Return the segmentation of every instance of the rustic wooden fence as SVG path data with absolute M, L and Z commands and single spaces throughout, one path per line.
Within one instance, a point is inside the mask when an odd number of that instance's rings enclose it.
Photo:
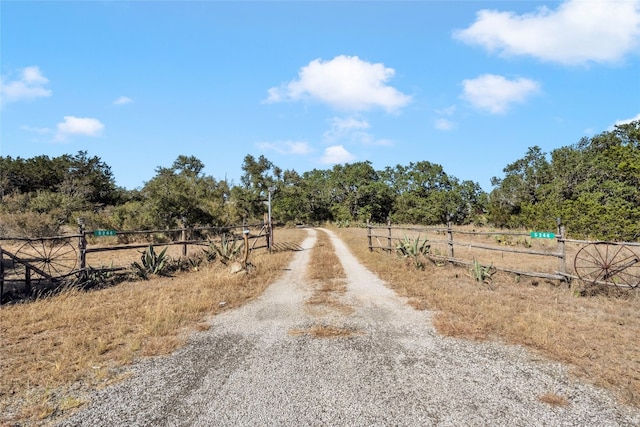
M 567 239 L 565 228 L 558 220 L 558 228 L 553 231 L 530 232 L 518 231 L 478 231 L 462 227 L 454 227 L 450 222 L 446 226 L 434 227 L 412 227 L 392 226 L 390 222 L 386 225 L 378 226 L 367 224 L 367 238 L 370 251 L 377 249 L 394 252 L 398 243 L 408 237 L 415 239 L 421 236 L 428 239 L 431 248 L 427 257 L 435 261 L 448 262 L 464 265 L 471 265 L 482 257 L 486 266 L 490 265 L 497 270 L 528 276 L 557 280 L 579 279 L 594 284 L 616 285 L 620 287 L 635 288 L 640 284 L 640 266 L 639 243 L 627 242 L 609 242 Z M 484 235 L 485 240 L 492 236 L 497 244 L 487 244 L 481 240 Z M 488 252 L 496 252 L 501 256 L 486 256 Z M 541 257 L 542 261 L 531 261 L 532 257 Z M 517 268 L 522 265 L 535 267 L 530 269 Z M 512 265 L 506 265 L 504 253 Z
M 69 277 L 76 276 L 89 269 L 88 256 L 102 252 L 131 251 L 150 247 L 167 246 L 176 247 L 178 256 L 188 257 L 190 248 L 205 248 L 212 242 L 219 242 L 224 234 L 234 240 L 242 240 L 250 251 L 265 248 L 271 252 L 273 245 L 273 226 L 269 222 L 220 227 L 187 227 L 159 230 L 121 231 L 100 229 L 87 230 L 83 219 L 79 219 L 77 234 L 40 238 L 0 237 L 0 304 L 2 304 L 6 286 L 21 286 L 23 294 L 31 295 L 34 282 L 48 288 L 55 287 Z M 127 269 L 132 263 L 129 262 L 124 266 L 111 263 L 110 267 L 105 267 L 108 263 L 101 262 L 100 271 L 115 271 Z

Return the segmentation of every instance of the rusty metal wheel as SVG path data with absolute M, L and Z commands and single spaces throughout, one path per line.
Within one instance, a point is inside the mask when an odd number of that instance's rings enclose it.
M 53 278 L 66 276 L 75 269 L 77 262 L 77 253 L 75 248 L 68 240 L 62 239 L 31 240 L 22 245 L 15 254 L 18 259 L 27 263 L 34 268 L 32 274 L 32 278 L 36 280 Z
M 633 251 L 630 247 L 623 245 L 619 245 L 603 242 L 598 242 L 583 247 L 576 255 L 574 262 L 574 268 L 578 277 L 585 282 L 591 284 L 600 284 L 613 285 L 626 288 L 634 288 L 640 285 L 640 256 Z

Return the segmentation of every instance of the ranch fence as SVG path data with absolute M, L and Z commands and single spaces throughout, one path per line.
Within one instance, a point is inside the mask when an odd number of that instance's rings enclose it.
M 250 251 L 265 248 L 269 251 L 277 247 L 273 240 L 273 227 L 267 219 L 262 223 L 237 225 L 221 227 L 183 227 L 174 229 L 123 231 L 98 229 L 87 230 L 83 219 L 79 217 L 77 234 L 38 238 L 6 237 L 0 236 L 0 305 L 4 300 L 6 288 L 14 290 L 21 289 L 20 294 L 30 296 L 35 289 L 53 289 L 65 283 L 68 278 L 76 278 L 90 270 L 94 271 L 113 272 L 129 269 L 133 261 L 141 255 L 139 249 L 162 246 L 174 248 L 172 254 L 179 257 L 188 257 L 190 249 L 207 247 L 212 243 L 219 243 L 225 235 L 228 241 L 243 240 L 246 248 Z M 102 254 L 99 268 L 90 267 L 92 255 L 97 260 L 95 254 L 109 252 L 114 254 L 121 251 L 125 253 L 124 257 L 112 256 L 110 261 Z
M 640 243 L 634 242 L 597 241 L 568 239 L 564 225 L 558 220 L 557 229 L 553 231 L 479 231 L 462 227 L 454 227 L 450 221 L 446 226 L 424 227 L 414 227 L 392 226 L 390 221 L 385 225 L 374 225 L 367 223 L 368 250 L 381 249 L 389 253 L 395 252 L 398 244 L 409 237 L 414 242 L 422 236 L 430 246 L 429 251 L 425 256 L 435 262 L 446 262 L 469 266 L 480 263 L 500 271 L 526 276 L 565 281 L 577 279 L 591 285 L 613 285 L 621 288 L 630 289 L 640 287 Z M 494 244 L 487 244 L 488 239 L 493 239 Z M 531 267 L 524 270 L 522 266 Z

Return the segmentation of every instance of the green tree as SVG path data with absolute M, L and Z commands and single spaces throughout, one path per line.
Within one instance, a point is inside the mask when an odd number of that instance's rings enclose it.
M 426 161 L 422 161 L 415 163 L 411 163 L 407 166 L 397 165 L 393 168 L 387 167 L 382 175 L 396 196 L 391 217 L 394 222 L 401 223 L 426 224 L 441 224 L 450 219 L 456 223 L 460 224 L 472 221 L 474 217 L 484 211 L 483 198 L 484 193 L 478 184 L 471 181 L 464 181 L 460 183 L 457 178 L 448 176 L 442 166 Z
M 301 186 L 302 212 L 299 213 L 304 223 L 319 223 L 334 220 L 332 209 L 332 196 L 334 192 L 330 180 L 330 170 L 322 170 L 315 169 L 305 172 L 302 176 Z
M 499 226 L 522 226 L 520 214 L 524 205 L 534 205 L 544 198 L 543 188 L 551 182 L 551 168 L 546 158 L 546 154 L 537 146 L 529 148 L 524 157 L 506 166 L 503 170 L 505 177 L 501 178 L 493 177 L 491 182 L 495 189 L 490 193 L 489 202 L 489 220 Z
M 576 144 L 552 150 L 549 163 L 538 147 L 530 148 L 525 157 L 509 165 L 504 170 L 506 176 L 502 179 L 494 178 L 489 206 L 490 218 L 494 224 L 512 226 L 553 229 L 557 218 L 561 218 L 571 235 L 613 240 L 634 240 L 640 238 L 640 142 L 640 120 L 631 123 L 617 126 L 611 131 L 607 131 L 589 138 L 583 138 Z
M 262 154 L 257 160 L 254 156 L 247 154 L 244 159 L 242 166 L 243 175 L 241 177 L 241 185 L 231 188 L 231 197 L 237 213 L 242 219 L 255 220 L 262 220 L 263 214 L 267 211 L 265 204 L 268 198 L 269 188 L 276 188 L 277 193 L 277 183 L 282 179 L 282 171 L 264 156 Z
M 363 222 L 369 220 L 376 222 L 386 221 L 391 210 L 393 199 L 391 191 L 374 169 L 369 161 L 342 165 L 335 165 L 329 174 L 328 185 L 332 188 L 331 201 L 331 210 L 334 220 L 354 220 Z
M 170 168 L 160 167 L 156 168 L 156 176 L 146 183 L 141 191 L 147 213 L 145 217 L 149 220 L 147 227 L 172 228 L 179 226 L 184 222 L 189 225 L 211 225 L 219 222 L 224 219 L 225 202 L 229 191 L 226 182 L 218 182 L 210 176 L 205 176 L 202 172 L 204 165 L 200 160 L 192 156 L 186 156 L 180 155 Z M 129 205 L 133 212 L 139 211 L 138 204 L 133 202 Z

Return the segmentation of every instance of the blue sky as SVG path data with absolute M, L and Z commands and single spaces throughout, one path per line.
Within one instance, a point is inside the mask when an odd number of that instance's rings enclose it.
M 264 155 L 282 169 L 308 170 L 331 168 L 334 164 L 370 160 L 376 169 L 425 160 L 442 165 L 447 173 L 463 180 L 473 180 L 489 191 L 491 176 L 502 176 L 502 169 L 536 144 L 547 152 L 612 128 L 613 124 L 640 118 L 640 0 L 579 0 L 560 2 L 498 1 L 320 2 L 112 1 L 33 2 L 1 0 L 0 59 L 1 90 L 0 155 L 13 157 L 54 156 L 86 150 L 111 166 L 117 184 L 128 189 L 140 188 L 155 175 L 156 167 L 169 167 L 179 155 L 193 155 L 205 163 L 205 174 L 239 183 L 243 157 Z

